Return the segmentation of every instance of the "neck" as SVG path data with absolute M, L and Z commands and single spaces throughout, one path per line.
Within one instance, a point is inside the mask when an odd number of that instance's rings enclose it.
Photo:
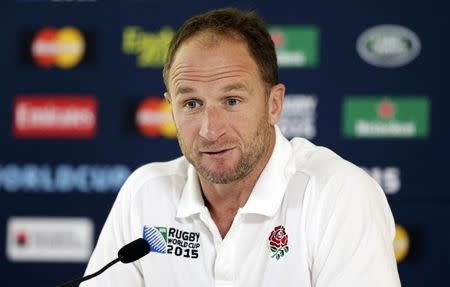
M 223 239 L 229 230 L 238 210 L 246 204 L 256 183 L 272 154 L 275 144 L 275 131 L 272 130 L 268 147 L 260 160 L 250 173 L 243 178 L 227 184 L 216 184 L 208 181 L 199 175 L 199 179 L 202 190 L 205 203 L 210 212 L 212 218 L 216 224 Z

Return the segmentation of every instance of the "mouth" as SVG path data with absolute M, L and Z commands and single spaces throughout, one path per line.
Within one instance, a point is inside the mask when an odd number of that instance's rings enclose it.
M 229 149 L 212 150 L 205 151 L 201 151 L 201 153 L 208 155 L 208 156 L 217 157 L 228 155 L 234 148 L 227 148 Z

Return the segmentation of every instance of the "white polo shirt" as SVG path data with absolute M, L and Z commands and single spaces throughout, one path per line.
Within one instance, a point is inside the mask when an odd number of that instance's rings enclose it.
M 117 251 L 124 245 L 142 236 L 150 242 L 152 252 L 139 260 L 129 264 L 118 263 L 101 275 L 82 284 L 83 287 L 94 286 L 243 286 L 247 287 L 294 286 L 390 287 L 400 285 L 393 249 L 393 240 L 395 233 L 394 221 L 385 196 L 379 185 L 363 171 L 326 148 L 316 146 L 304 139 L 296 138 L 290 141 L 286 140 L 277 128 L 275 148 L 269 161 L 257 182 L 246 204 L 238 212 L 226 237 L 222 239 L 204 203 L 195 170 L 183 157 L 169 162 L 148 164 L 138 169 L 129 177 L 120 191 L 101 233 L 85 274 L 94 273 L 117 256 Z

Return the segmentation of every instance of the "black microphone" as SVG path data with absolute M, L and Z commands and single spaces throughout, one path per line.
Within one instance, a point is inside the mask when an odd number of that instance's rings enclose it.
M 74 286 L 82 282 L 90 279 L 102 273 L 110 267 L 119 261 L 123 263 L 129 263 L 139 259 L 146 255 L 150 252 L 150 245 L 145 239 L 139 238 L 129 243 L 121 248 L 118 252 L 118 257 L 106 265 L 98 271 L 92 274 L 66 282 L 57 286 L 58 287 L 67 287 Z
M 148 254 L 150 252 L 150 248 L 149 244 L 145 239 L 139 238 L 124 246 L 118 251 L 118 259 L 123 263 L 129 263 L 139 259 L 144 256 Z

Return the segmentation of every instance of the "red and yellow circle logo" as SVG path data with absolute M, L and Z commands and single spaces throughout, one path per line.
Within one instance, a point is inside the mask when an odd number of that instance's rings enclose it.
M 69 69 L 74 67 L 80 63 L 85 53 L 85 40 L 82 33 L 77 29 L 73 27 L 65 27 L 58 29 L 49 27 L 39 30 L 34 36 L 32 41 L 31 52 L 33 61 L 39 66 L 43 68 L 47 68 L 58 67 L 64 69 Z
M 156 97 L 149 97 L 141 102 L 137 108 L 136 117 L 136 125 L 140 133 L 145 136 L 152 137 L 157 137 L 161 136 L 169 138 L 176 138 L 176 128 L 172 118 L 170 104 L 163 99 Z
M 398 224 L 396 224 L 396 234 L 394 240 L 394 250 L 397 263 L 399 263 L 403 261 L 407 255 L 409 251 L 410 245 L 410 241 L 408 233 L 404 227 Z

